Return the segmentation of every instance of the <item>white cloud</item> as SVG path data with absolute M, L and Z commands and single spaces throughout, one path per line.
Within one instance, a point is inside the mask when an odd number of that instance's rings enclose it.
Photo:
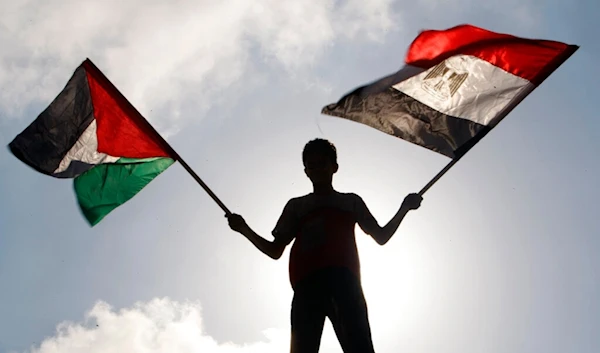
M 380 0 L 368 2 L 353 0 L 342 2 L 331 0 L 293 1 L 267 0 L 176 0 L 167 2 L 152 0 L 119 1 L 115 0 L 81 1 L 72 0 L 20 1 L 0 0 L 0 44 L 4 49 L 0 56 L 0 111 L 15 118 L 32 102 L 46 102 L 57 94 L 75 68 L 84 58 L 89 57 L 101 68 L 132 103 L 152 120 L 160 112 L 159 120 L 177 120 L 182 104 L 190 104 L 201 113 L 212 105 L 226 89 L 230 101 L 237 91 L 247 89 L 265 73 L 256 68 L 256 59 L 263 59 L 276 69 L 291 73 L 311 67 L 336 40 L 344 39 L 381 40 L 381 35 L 397 27 L 392 12 L 392 0 Z
M 31 348 L 30 353 L 134 353 L 138 352 L 149 353 L 159 352 L 180 353 L 192 352 L 197 353 L 205 352 L 216 353 L 259 353 L 284 352 L 289 349 L 289 335 L 287 330 L 272 329 L 264 331 L 264 341 L 241 345 L 218 342 L 207 334 L 202 318 L 202 311 L 199 303 L 187 302 L 183 303 L 164 298 L 156 298 L 148 302 L 140 302 L 129 308 L 116 311 L 104 302 L 99 302 L 87 313 L 85 321 L 80 323 L 66 322 L 59 324 L 55 336 L 45 339 L 39 346 Z
M 146 302 L 138 302 L 130 308 L 116 310 L 105 302 L 99 300 L 87 314 L 82 322 L 62 322 L 57 326 L 55 334 L 51 337 L 47 337 L 38 345 L 32 346 L 26 353 L 166 353 L 279 353 L 289 351 L 290 327 L 264 329 L 262 341 L 247 343 L 219 342 L 208 334 L 202 316 L 202 308 L 199 302 L 180 302 L 165 298 L 155 298 Z M 326 321 L 320 352 L 342 352 L 329 321 Z
M 402 29 L 403 25 L 417 19 L 416 27 L 425 13 L 427 18 L 461 18 L 457 23 L 465 22 L 460 12 L 475 6 L 485 13 L 506 12 L 505 7 L 462 0 L 458 4 L 444 0 L 419 0 L 408 5 L 396 0 L 317 0 L 295 1 L 265 0 L 175 0 L 166 2 L 155 0 L 100 0 L 78 1 L 74 0 L 20 1 L 0 0 L 0 100 L 0 114 L 6 118 L 19 118 L 27 107 L 34 103 L 45 104 L 58 93 L 79 63 L 87 57 L 91 58 L 137 108 L 163 132 L 175 132 L 189 119 L 198 118 L 215 104 L 234 103 L 236 98 L 264 83 L 266 75 L 283 75 L 298 80 L 300 87 L 321 87 L 326 93 L 328 86 L 322 83 L 313 68 L 321 62 L 330 48 L 336 43 L 351 41 L 356 45 L 366 42 L 384 43 L 388 33 Z M 535 23 L 527 1 L 508 0 L 518 6 L 511 8 L 511 18 L 516 22 Z

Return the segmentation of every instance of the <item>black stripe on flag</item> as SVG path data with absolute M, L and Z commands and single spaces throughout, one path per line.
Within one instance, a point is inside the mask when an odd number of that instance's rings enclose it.
M 21 161 L 42 173 L 50 175 L 56 170 L 63 158 L 94 119 L 93 112 L 93 107 L 85 69 L 80 66 L 74 73 L 64 88 L 46 109 L 24 130 L 9 144 L 10 151 Z
M 364 124 L 391 135 L 408 141 L 452 158 L 458 157 L 461 152 L 461 147 L 479 133 L 490 128 L 472 121 L 447 115 L 436 110 L 389 86 L 375 90 L 372 84 L 358 89 L 345 96 L 338 102 L 324 107 L 321 113 L 343 118 Z

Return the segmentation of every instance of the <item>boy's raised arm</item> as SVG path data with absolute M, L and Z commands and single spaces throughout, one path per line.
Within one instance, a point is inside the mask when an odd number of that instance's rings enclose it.
M 387 243 L 395 233 L 406 215 L 411 210 L 419 209 L 422 199 L 421 195 L 416 194 L 409 194 L 404 200 L 400 208 L 394 216 L 384 227 L 380 227 L 363 202 L 362 205 L 363 210 L 358 220 L 359 225 L 364 232 L 372 236 L 378 244 L 383 245 Z
M 270 241 L 262 237 L 253 231 L 246 223 L 242 216 L 236 214 L 232 214 L 227 217 L 231 229 L 243 235 L 251 242 L 262 252 L 275 260 L 280 258 L 288 243 L 284 242 L 277 238 L 273 241 Z
M 284 251 L 286 246 L 290 244 L 294 237 L 297 222 L 295 214 L 293 210 L 294 207 L 291 199 L 285 206 L 283 211 L 272 233 L 275 239 L 272 241 L 267 240 L 256 233 L 251 229 L 240 215 L 234 214 L 227 216 L 231 229 L 242 234 L 256 246 L 261 252 L 274 259 L 279 259 Z

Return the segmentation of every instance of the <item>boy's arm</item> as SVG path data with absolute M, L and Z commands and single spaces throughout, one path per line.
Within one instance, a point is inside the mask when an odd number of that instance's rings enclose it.
M 387 243 L 395 233 L 406 215 L 409 211 L 418 209 L 422 200 L 421 196 L 417 194 L 409 194 L 404 200 L 400 208 L 394 216 L 384 227 L 380 227 L 376 220 L 371 214 L 366 205 L 361 201 L 363 210 L 362 211 L 362 217 L 359 217 L 359 225 L 364 232 L 372 236 L 378 244 L 383 245 Z
M 280 258 L 285 248 L 289 244 L 276 237 L 273 242 L 263 238 L 252 230 L 241 216 L 236 214 L 232 214 L 228 216 L 229 225 L 231 229 L 242 234 L 243 235 L 262 252 L 275 260 Z

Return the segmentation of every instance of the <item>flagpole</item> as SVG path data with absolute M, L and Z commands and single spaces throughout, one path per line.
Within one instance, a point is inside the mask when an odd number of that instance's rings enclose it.
M 449 163 L 433 178 L 419 191 L 418 195 L 423 196 L 425 192 L 435 184 L 452 166 L 457 163 L 460 158 L 458 158 L 453 160 Z
M 115 92 L 128 106 L 138 117 L 137 121 L 141 122 L 159 141 L 163 148 L 165 148 L 174 159 L 181 164 L 184 168 L 192 177 L 209 195 L 221 208 L 226 214 L 228 216 L 232 214 L 229 210 L 223 203 L 183 159 L 171 146 L 158 132 L 141 114 L 102 72 L 89 58 L 83 63 L 91 69 L 95 71 Z
M 150 130 L 151 129 L 168 149 L 176 161 L 180 163 L 183 167 L 192 177 L 208 194 L 220 207 L 226 214 L 228 216 L 232 214 L 228 208 L 224 204 L 214 193 L 208 186 L 197 174 L 185 161 L 170 145 L 154 128 L 146 119 L 142 119 Z
M 177 161 L 181 163 L 184 168 L 196 181 L 209 195 L 221 208 L 226 214 L 228 216 L 232 214 L 229 210 L 223 203 L 212 191 L 202 180 L 191 168 L 177 153 Z
M 578 50 L 580 46 L 574 45 L 570 45 L 562 54 L 557 56 L 553 61 L 549 63 L 543 72 L 541 72 L 537 81 L 531 90 L 525 90 L 520 93 L 512 103 L 499 113 L 499 118 L 495 124 L 486 129 L 484 129 L 474 136 L 462 150 L 457 150 L 457 156 L 450 162 L 436 175 L 417 193 L 421 196 L 427 191 L 449 170 L 473 147 L 486 135 L 495 127 L 519 104 L 530 94 L 543 83 L 546 79 Z

